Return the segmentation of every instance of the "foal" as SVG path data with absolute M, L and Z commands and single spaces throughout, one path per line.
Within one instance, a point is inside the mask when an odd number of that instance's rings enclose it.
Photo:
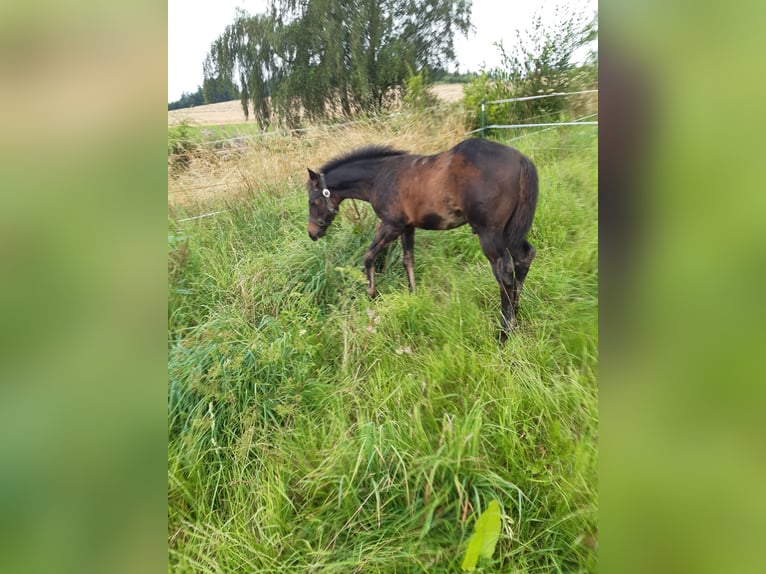
M 478 238 L 500 288 L 502 315 L 502 340 L 515 327 L 519 295 L 536 250 L 526 239 L 534 217 L 538 194 L 538 175 L 533 163 L 516 149 L 483 139 L 467 139 L 446 152 L 428 156 L 415 155 L 387 147 L 371 146 L 352 151 L 325 164 L 318 173 L 308 169 L 309 220 L 308 231 L 312 241 L 322 237 L 338 212 L 339 206 L 344 199 L 351 198 L 369 202 L 381 222 L 364 259 L 368 295 L 375 297 L 375 257 L 383 249 L 401 235 L 403 259 L 410 290 L 414 290 L 413 254 L 415 229 L 446 230 L 468 223 Z

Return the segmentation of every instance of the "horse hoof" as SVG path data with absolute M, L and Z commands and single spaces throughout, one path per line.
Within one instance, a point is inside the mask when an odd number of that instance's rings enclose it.
M 517 326 L 516 320 L 514 319 L 509 324 L 504 322 L 500 330 L 499 339 L 501 343 L 505 343 L 513 333 Z

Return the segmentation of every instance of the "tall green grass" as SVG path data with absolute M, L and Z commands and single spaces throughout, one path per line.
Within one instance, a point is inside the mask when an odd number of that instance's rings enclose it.
M 597 506 L 597 139 L 592 128 L 564 128 L 526 137 L 514 143 L 537 162 L 541 185 L 537 216 L 529 238 L 538 251 L 520 300 L 519 328 L 505 346 L 498 343 L 499 291 L 489 266 L 468 226 L 447 232 L 417 231 L 415 253 L 416 293 L 409 294 L 398 245 L 387 254 L 385 270 L 377 275 L 378 298 L 368 300 L 361 277 L 362 258 L 377 223 L 366 204 L 359 204 L 361 219 L 347 202 L 325 238 L 314 244 L 306 234 L 307 204 L 304 187 L 289 187 L 231 202 L 207 203 L 207 210 L 224 209 L 224 214 L 179 223 L 180 211 L 169 222 L 168 385 L 169 433 L 169 571 L 183 572 L 457 572 L 476 516 L 494 499 L 502 505 L 503 530 L 493 559 L 479 566 L 497 572 L 592 572 L 596 570 Z

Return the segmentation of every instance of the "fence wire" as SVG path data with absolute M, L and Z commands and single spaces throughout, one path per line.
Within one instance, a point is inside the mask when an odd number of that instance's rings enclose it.
M 253 134 L 239 134 L 229 138 L 215 140 L 203 142 L 202 146 L 209 147 L 234 142 L 240 143 L 254 141 L 264 137 L 275 136 L 287 137 L 293 134 L 308 133 L 315 131 L 330 131 L 356 125 L 368 123 L 364 120 L 355 120 L 347 122 L 268 132 Z M 544 129 L 522 134 L 505 141 L 516 141 L 536 135 L 561 126 L 575 126 L 598 125 L 598 121 L 587 121 L 598 116 L 597 112 L 576 119 L 570 122 L 546 122 L 540 123 L 494 124 L 467 132 L 463 135 L 471 135 L 487 129 L 513 129 L 543 127 Z M 530 100 L 548 97 L 571 96 L 598 92 L 598 89 L 561 93 L 556 93 L 497 100 L 482 102 L 486 104 L 499 104 Z M 185 187 L 178 187 L 167 192 L 173 195 L 183 193 L 188 193 L 208 189 L 232 186 L 242 182 L 223 182 L 197 186 Z M 206 153 L 221 154 L 253 148 L 250 142 L 243 145 L 229 146 L 210 150 Z M 217 211 L 177 220 L 179 222 L 191 221 L 225 213 L 225 211 Z M 441 109 L 453 105 L 449 103 L 445 103 L 429 107 L 428 110 Z M 385 122 L 403 113 L 397 112 L 377 121 Z M 539 119 L 542 115 L 535 115 L 522 121 Z

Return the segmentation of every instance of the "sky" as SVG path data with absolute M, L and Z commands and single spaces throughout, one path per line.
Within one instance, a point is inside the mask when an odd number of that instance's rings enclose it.
M 180 99 L 182 92 L 193 92 L 202 85 L 203 77 L 202 65 L 211 44 L 234 19 L 235 10 L 238 6 L 251 14 L 263 13 L 268 0 L 168 0 L 168 102 Z M 552 14 L 555 5 L 570 5 L 575 9 L 589 13 L 597 10 L 597 0 L 561 0 L 557 2 L 547 0 L 473 0 L 472 22 L 475 29 L 467 37 L 455 36 L 455 47 L 460 72 L 477 71 L 483 66 L 490 70 L 500 64 L 500 53 L 493 43 L 502 42 L 508 48 L 515 43 L 517 29 L 527 29 L 536 13 Z

